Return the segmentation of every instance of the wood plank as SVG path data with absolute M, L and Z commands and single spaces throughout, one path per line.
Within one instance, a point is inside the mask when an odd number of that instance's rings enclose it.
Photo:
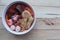
M 33 10 L 34 9 L 36 16 L 36 18 L 51 18 L 60 17 L 60 15 L 46 15 L 49 14 L 60 14 L 60 8 L 58 7 L 44 7 L 36 6 L 32 6 Z M 2 13 L 4 9 L 6 6 L 0 6 L 0 18 L 2 15 Z
M 2 5 L 6 5 L 12 2 L 17 1 L 23 1 L 28 3 L 32 5 L 36 5 L 45 6 L 60 6 L 60 0 L 25 0 L 27 1 L 23 0 L 10 0 L 12 1 L 8 0 L 3 1 L 5 0 L 1 0 L 2 4 Z
M 40 18 L 39 20 L 37 17 L 36 23 L 33 29 L 60 29 L 60 19 L 58 18 L 53 18 L 55 19 L 49 18 L 51 19 L 44 18 L 46 19 Z M 4 29 L 4 27 L 2 23 L 1 16 L 0 18 L 0 29 Z M 54 23 L 54 25 L 50 24 L 53 23 Z M 45 23 L 48 22 L 48 24 Z M 45 20 L 46 22 L 43 21 Z M 51 25 L 48 25 L 49 24 Z
M 2 17 L 2 13 L 4 8 L 4 6 L 0 6 L 0 17 Z
M 1 0 L 0 1 L 0 6 L 1 4 Z
M 34 29 L 36 30 L 31 30 L 28 34 L 19 36 L 13 35 L 8 32 L 4 29 L 0 30 L 0 40 L 60 40 L 60 30 L 38 30 Z

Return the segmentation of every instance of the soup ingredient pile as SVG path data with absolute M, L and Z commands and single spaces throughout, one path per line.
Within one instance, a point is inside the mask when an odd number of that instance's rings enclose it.
M 7 24 L 12 31 L 21 32 L 22 32 L 29 29 L 33 22 L 34 18 L 32 14 L 33 13 L 29 7 L 22 7 L 21 5 L 17 5 L 14 11 L 12 8 L 11 11 L 10 9 L 8 14 L 6 14 L 6 20 Z M 22 9 L 23 8 L 25 9 Z

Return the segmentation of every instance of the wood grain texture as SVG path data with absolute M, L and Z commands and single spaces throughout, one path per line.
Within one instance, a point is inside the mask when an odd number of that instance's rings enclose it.
M 33 8 L 36 15 L 36 18 L 51 18 L 60 17 L 60 15 L 46 15 L 49 14 L 60 14 L 60 8 L 58 7 L 44 7 L 36 6 L 32 6 L 32 8 Z M 6 6 L 0 6 L 0 18 L 2 15 L 2 13 L 4 9 Z
M 5 10 L 3 8 L 7 5 L 11 3 L 11 2 L 18 1 L 22 1 L 26 2 L 31 5 L 34 10 L 36 14 L 36 17 L 39 18 L 51 18 L 60 17 L 60 15 L 45 15 L 48 14 L 60 14 L 60 0 L 33 0 L 35 1 L 31 0 L 30 1 L 28 0 L 24 1 L 26 0 L 10 0 L 12 1 L 8 0 L 3 1 L 5 0 L 1 0 L 0 2 L 2 3 L 0 5 L 4 7 L 0 7 L 1 9 L 0 10 L 1 10 Z M 1 17 L 2 13 L 1 15 L 2 11 L 1 11 L 0 16 Z
M 45 19 L 42 18 L 38 19 L 37 17 L 36 23 L 33 29 L 60 29 L 60 19 L 59 18 L 55 19 L 57 18 L 51 19 L 53 18 L 49 19 L 45 18 Z M 0 18 L 0 29 L 4 29 L 4 27 L 2 23 L 1 16 Z M 44 21 L 45 20 L 46 22 L 47 20 L 50 25 L 46 24 Z M 54 23 L 54 25 L 51 24 L 51 22 Z M 51 21 L 51 20 L 52 20 L 53 21 Z
M 0 32 L 0 40 L 51 40 L 49 39 L 54 40 L 58 40 L 59 39 L 60 40 L 60 30 L 38 30 L 34 29 L 36 30 L 31 30 L 28 34 L 19 36 L 13 35 L 8 32 L 4 29 L 1 29 Z
M 7 32 L 2 23 L 2 19 L 1 21 L 2 17 L 1 19 L 2 13 L 6 5 L 14 1 L 17 1 L 15 0 L 0 0 L 0 40 L 60 40 L 60 15 L 45 15 L 47 14 L 51 14 L 49 13 L 56 14 L 60 14 L 60 0 L 19 0 L 22 1 L 26 2 L 31 5 L 34 10 L 36 14 L 36 20 L 37 18 L 36 23 L 36 24 L 33 29 L 33 30 L 30 31 L 30 32 L 25 35 L 18 36 L 10 34 L 11 33 Z M 54 25 L 47 25 L 46 22 L 50 23 L 48 24 L 54 23 Z M 59 18 L 54 18 L 57 17 Z
M 4 8 L 4 6 L 0 6 L 0 17 L 2 17 L 2 13 Z
M 0 6 L 1 4 L 1 0 L 0 1 Z
M 8 0 L 3 1 L 5 0 L 1 0 L 1 1 L 3 5 L 7 5 L 9 3 L 16 1 L 23 1 L 28 3 L 32 5 L 36 5 L 45 6 L 60 6 L 60 0 L 25 0 L 27 1 L 23 0 L 10 0 L 12 1 Z

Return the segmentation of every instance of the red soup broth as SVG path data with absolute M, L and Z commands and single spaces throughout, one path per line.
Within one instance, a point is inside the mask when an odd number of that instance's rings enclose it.
M 14 3 L 9 6 L 6 12 L 5 18 L 6 20 L 7 25 L 10 26 L 8 25 L 9 21 L 7 20 L 11 19 L 11 17 L 15 14 L 17 14 L 21 16 L 21 13 L 25 10 L 28 10 L 31 14 L 31 15 L 34 19 L 34 13 L 31 7 L 27 4 L 23 2 L 16 2 L 18 3 Z M 18 7 L 20 6 L 18 6 L 16 10 L 16 7 L 18 5 L 20 5 L 21 6 L 20 10 Z M 30 27 L 32 25 L 31 23 Z M 19 10 L 17 10 L 18 8 Z M 23 17 L 19 17 L 21 18 Z M 20 13 L 19 14 L 19 12 L 20 12 Z M 32 21 L 32 23 L 33 23 L 33 22 Z M 13 24 L 14 24 L 14 23 L 13 22 Z

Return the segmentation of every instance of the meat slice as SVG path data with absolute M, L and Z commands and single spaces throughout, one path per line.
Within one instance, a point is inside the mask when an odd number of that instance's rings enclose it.
M 8 24 L 10 27 L 13 23 L 12 19 L 9 19 L 7 24 Z
M 17 19 L 18 21 L 19 15 L 13 15 L 12 18 L 16 23 Z
M 24 10 L 24 7 L 21 5 L 17 5 L 16 8 L 20 13 Z
M 7 14 L 9 19 L 11 19 L 11 18 L 14 14 L 18 14 L 18 12 L 14 9 L 10 9 Z

